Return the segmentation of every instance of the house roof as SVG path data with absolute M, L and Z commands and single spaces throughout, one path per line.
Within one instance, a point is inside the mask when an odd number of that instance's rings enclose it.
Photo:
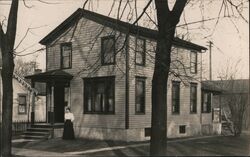
M 27 76 L 24 78 L 31 79 L 33 80 L 31 81 L 40 82 L 45 82 L 58 81 L 62 81 L 62 82 L 71 80 L 73 77 L 73 76 L 66 72 L 62 70 L 51 70 L 53 71 L 42 72 L 44 73 L 39 73 L 32 75 Z
M 207 81 L 203 81 L 202 83 L 202 87 L 205 89 L 215 89 L 220 91 L 225 94 L 239 94 L 248 93 L 249 89 L 249 79 L 237 79 L 233 80 L 225 80 Z
M 126 33 L 129 31 L 129 33 L 133 34 L 137 34 L 144 37 L 156 40 L 157 38 L 158 31 L 157 30 L 149 29 L 144 27 L 132 25 L 132 24 L 122 21 L 106 16 L 97 13 L 82 9 L 78 8 L 75 12 L 59 25 L 52 31 L 39 42 L 44 45 L 45 45 L 51 42 L 59 36 L 67 29 L 74 25 L 80 19 L 83 17 L 96 22 L 120 31 Z M 207 50 L 207 48 L 193 43 L 188 41 L 183 40 L 179 38 L 175 37 L 173 43 L 174 45 L 199 51 L 203 50 Z

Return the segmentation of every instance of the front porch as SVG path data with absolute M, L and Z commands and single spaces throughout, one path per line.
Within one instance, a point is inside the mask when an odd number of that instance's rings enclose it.
M 35 88 L 36 83 L 45 83 L 46 85 L 46 112 L 46 118 L 45 123 L 41 124 L 40 122 L 39 126 L 56 127 L 61 125 L 57 125 L 59 124 L 63 124 L 64 122 L 64 116 L 65 106 L 69 106 L 70 98 L 69 85 L 70 87 L 70 80 L 74 77 L 68 73 L 61 70 L 55 70 L 51 71 L 46 71 L 48 72 L 33 74 L 35 75 L 26 76 L 27 79 L 31 79 L 31 82 L 32 88 Z M 37 125 L 39 124 L 35 124 L 35 118 L 37 115 L 34 101 L 32 101 L 31 114 L 31 124 L 33 125 Z

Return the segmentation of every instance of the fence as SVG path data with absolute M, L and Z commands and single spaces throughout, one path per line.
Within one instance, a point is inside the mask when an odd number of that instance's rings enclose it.
M 29 123 L 26 121 L 15 121 L 13 122 L 12 123 L 12 131 L 13 135 L 15 135 L 23 132 L 27 130 L 26 129 L 29 127 Z

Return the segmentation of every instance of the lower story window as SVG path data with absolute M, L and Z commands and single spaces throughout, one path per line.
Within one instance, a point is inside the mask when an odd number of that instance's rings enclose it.
M 113 77 L 99 77 L 97 78 L 88 78 L 84 79 L 84 113 L 114 113 L 114 99 L 115 101 L 114 94 L 114 86 L 115 78 Z
M 186 132 L 186 125 L 180 125 L 179 128 L 179 133 L 181 134 L 185 134 Z
M 202 103 L 202 113 L 210 113 L 211 111 L 211 99 L 212 93 L 207 92 L 203 92 Z
M 27 95 L 25 94 L 19 94 L 18 97 L 18 113 L 21 114 L 26 114 L 27 110 Z
M 145 112 L 145 78 L 140 77 L 136 77 L 136 84 L 135 99 L 135 111 L 136 113 L 140 113 L 144 114 Z

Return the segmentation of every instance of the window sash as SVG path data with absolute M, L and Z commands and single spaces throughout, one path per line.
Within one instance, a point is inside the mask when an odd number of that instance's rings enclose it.
M 203 92 L 202 105 L 202 113 L 210 113 L 211 111 L 211 96 L 212 96 L 210 92 Z
M 190 112 L 193 113 L 197 113 L 197 84 L 192 83 L 191 85 L 190 92 Z
M 84 80 L 85 87 L 84 88 L 84 105 L 84 113 L 114 113 L 114 100 L 115 102 L 114 93 L 114 78 L 112 77 L 106 77 L 104 78 L 93 78 L 89 79 L 89 78 Z
M 27 111 L 27 96 L 25 95 L 19 95 L 18 98 L 18 113 L 21 114 L 25 114 Z
M 138 113 L 145 113 L 145 78 L 136 78 L 136 88 L 135 95 L 136 93 L 135 98 L 135 112 Z
M 102 64 L 114 64 L 115 62 L 115 37 L 113 36 L 105 36 L 107 37 L 102 37 L 101 40 L 101 58 Z
M 172 84 L 172 113 L 179 113 L 180 111 L 180 82 L 175 82 L 175 80 Z
M 71 62 L 72 50 L 72 43 L 62 43 L 61 46 L 61 68 L 70 68 L 71 66 L 71 64 L 72 60 Z
M 145 39 L 136 38 L 138 39 L 136 39 L 135 52 L 136 52 L 135 55 L 135 63 L 138 65 L 145 65 L 145 55 L 146 47 L 146 43 Z
M 190 72 L 193 73 L 197 73 L 197 52 L 191 51 L 190 54 Z

